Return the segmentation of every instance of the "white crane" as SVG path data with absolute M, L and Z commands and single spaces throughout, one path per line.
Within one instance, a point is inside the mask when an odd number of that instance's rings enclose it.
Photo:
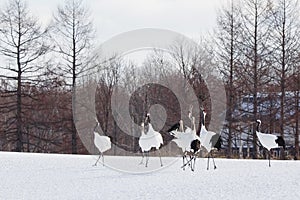
M 144 163 L 143 162 L 144 155 L 145 153 L 146 161 L 146 167 L 148 166 L 149 154 L 149 153 L 152 148 L 154 148 L 159 151 L 159 155 L 160 161 L 161 166 L 163 166 L 160 153 L 160 148 L 162 144 L 163 146 L 163 139 L 160 133 L 154 130 L 152 126 L 150 118 L 150 114 L 148 113 L 146 117 L 145 122 L 148 126 L 148 130 L 147 133 L 145 132 L 144 123 L 142 123 L 141 127 L 142 125 L 141 135 L 139 139 L 139 146 L 140 146 L 142 150 L 143 156 L 142 160 L 140 164 Z
M 183 120 L 180 120 L 179 123 L 179 128 L 175 130 L 173 130 L 169 129 L 170 132 L 174 137 L 175 138 L 171 141 L 174 141 L 177 145 L 180 149 L 181 148 L 184 153 L 186 151 L 190 144 L 188 143 L 184 140 L 181 139 L 184 138 L 185 134 L 183 124 Z M 175 125 L 174 128 L 178 126 L 176 125 Z
M 175 137 L 172 141 L 176 143 L 178 147 L 182 149 L 183 155 L 183 165 L 182 167 L 185 171 L 185 167 L 188 163 L 191 167 L 191 170 L 194 171 L 195 163 L 196 159 L 196 155 L 200 149 L 200 140 L 199 136 L 197 136 L 196 132 L 195 119 L 192 115 L 192 111 L 190 107 L 189 115 L 188 115 L 191 120 L 191 127 L 193 128 L 187 127 L 184 131 L 183 120 L 179 120 L 179 129 L 178 127 L 178 123 L 172 126 L 168 131 L 169 132 Z M 188 155 L 190 156 L 190 160 L 188 162 L 186 158 L 187 154 Z M 187 162 L 184 161 L 186 160 Z
M 180 120 L 180 128 L 177 130 L 171 131 L 171 133 L 175 138 L 171 141 L 174 141 L 177 145 L 178 147 L 182 149 L 183 152 L 191 151 L 191 143 L 193 140 L 200 139 L 199 136 L 196 135 L 196 132 L 195 127 L 192 129 L 188 127 L 187 127 L 185 131 L 183 127 L 183 122 L 184 121 Z
M 97 120 L 97 124 L 94 129 L 94 143 L 97 148 L 99 151 L 99 156 L 94 166 L 96 166 L 98 162 L 102 155 L 102 161 L 104 167 L 104 157 L 103 153 L 108 150 L 111 149 L 111 141 L 109 137 L 107 136 L 101 136 L 97 131 L 96 133 L 96 129 L 99 125 L 99 123 Z
M 283 147 L 285 150 L 285 142 L 283 138 L 283 137 L 270 134 L 268 134 L 260 132 L 260 130 L 261 120 L 258 119 L 257 121 L 256 119 L 257 127 L 256 133 L 259 141 L 262 145 L 262 146 L 268 150 L 269 163 L 269 167 L 271 167 L 270 162 L 270 150 L 273 148 Z
M 212 131 L 208 131 L 205 126 L 205 121 L 206 113 L 204 109 L 203 110 L 203 122 L 201 126 L 200 137 L 201 146 L 202 146 L 207 150 L 208 154 L 207 171 L 209 168 L 209 160 L 212 156 L 214 167 L 215 170 L 217 168 L 215 164 L 214 157 L 212 151 L 214 149 L 220 150 L 221 146 L 221 142 L 220 135 Z
M 191 162 L 190 167 L 191 165 L 191 170 L 194 171 L 196 157 L 195 153 L 196 154 L 200 148 L 200 140 L 199 136 L 196 135 L 195 123 L 195 119 L 193 117 L 193 129 L 187 127 L 185 131 L 183 127 L 183 122 L 184 121 L 180 120 L 180 129 L 176 130 L 170 132 L 174 137 L 173 141 L 177 144 L 178 147 L 182 149 L 183 155 L 183 167 L 182 165 L 183 170 L 185 170 L 185 166 Z M 190 157 L 190 161 L 188 161 L 187 160 L 186 157 L 188 154 Z M 185 164 L 185 160 L 187 161 L 186 163 Z M 194 164 L 192 163 L 194 160 Z
M 147 167 L 149 156 L 149 151 L 151 150 L 152 146 L 149 142 L 149 136 L 146 135 L 145 132 L 144 122 L 142 122 L 141 127 L 141 135 L 139 139 L 139 145 L 142 151 L 142 159 L 140 163 L 141 164 L 143 164 L 143 160 L 145 156 L 146 158 L 146 164 L 145 166 Z
M 188 127 L 186 128 L 185 133 L 187 135 L 189 135 L 185 138 L 183 138 L 189 142 L 189 147 L 186 152 L 185 155 L 186 157 L 187 153 L 190 157 L 190 160 L 185 164 L 182 166 L 184 170 L 184 166 L 190 162 L 191 162 L 191 170 L 194 171 L 196 160 L 197 154 L 200 150 L 201 147 L 200 142 L 200 138 L 196 133 L 195 118 L 191 115 L 191 111 L 190 113 L 190 117 L 192 126 L 192 129 Z

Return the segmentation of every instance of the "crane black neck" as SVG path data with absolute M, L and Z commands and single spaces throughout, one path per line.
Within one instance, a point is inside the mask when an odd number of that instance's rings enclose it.
M 257 125 L 257 132 L 261 131 L 260 130 L 261 121 L 260 123 L 260 121 L 256 121 Z

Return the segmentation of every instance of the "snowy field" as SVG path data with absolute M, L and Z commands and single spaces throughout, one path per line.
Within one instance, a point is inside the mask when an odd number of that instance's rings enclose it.
M 87 156 L 19 153 L 12 153 L 0 152 L 0 199 L 6 200 L 11 199 L 85 199 L 165 199 L 242 199 L 300 199 L 300 162 L 294 161 L 271 161 L 272 167 L 269 169 L 267 160 L 239 160 L 215 159 L 218 169 L 206 171 L 206 163 L 207 159 L 197 159 L 195 173 L 187 169 L 184 171 L 180 169 L 182 161 L 180 158 L 162 158 L 164 163 L 170 163 L 164 167 L 152 172 L 135 174 L 118 171 L 101 165 L 92 167 L 98 157 L 89 155 Z M 130 166 L 138 171 L 145 166 L 139 165 L 140 157 L 106 157 L 107 163 L 111 163 Z M 149 167 L 154 169 L 159 166 L 159 159 L 150 157 Z

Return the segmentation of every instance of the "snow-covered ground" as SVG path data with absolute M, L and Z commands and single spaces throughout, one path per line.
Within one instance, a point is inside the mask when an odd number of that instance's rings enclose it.
M 268 162 L 265 160 L 238 160 L 216 159 L 217 169 L 206 171 L 206 163 L 207 159 L 197 159 L 195 173 L 187 169 L 185 171 L 181 170 L 182 159 L 178 158 L 162 158 L 166 166 L 159 170 L 155 170 L 148 173 L 140 173 L 143 166 L 138 164 L 140 161 L 140 157 L 106 157 L 104 162 L 129 166 L 120 166 L 120 170 L 128 167 L 135 168 L 138 174 L 124 172 L 99 165 L 95 167 L 91 166 L 95 163 L 97 156 L 62 155 L 46 154 L 12 153 L 0 152 L 0 199 L 6 200 L 11 199 L 73 199 L 116 199 L 120 200 L 127 199 L 220 199 L 286 199 L 300 199 L 300 162 L 294 161 L 271 161 L 272 167 L 268 167 Z M 159 168 L 159 159 L 150 157 L 149 167 L 155 169 Z

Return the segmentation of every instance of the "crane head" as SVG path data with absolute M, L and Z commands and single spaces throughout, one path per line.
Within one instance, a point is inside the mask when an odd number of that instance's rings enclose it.
M 147 113 L 144 121 L 145 124 L 148 125 L 148 123 L 151 123 L 150 114 L 151 113 Z

